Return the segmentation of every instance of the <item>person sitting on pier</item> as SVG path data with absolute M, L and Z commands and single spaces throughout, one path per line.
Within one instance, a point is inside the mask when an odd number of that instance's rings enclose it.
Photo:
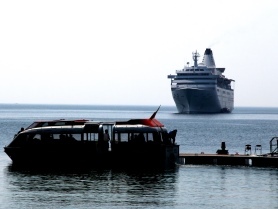
M 222 142 L 221 145 L 221 149 L 219 149 L 215 152 L 218 154 L 229 154 L 228 150 L 226 150 L 226 146 L 225 142 Z

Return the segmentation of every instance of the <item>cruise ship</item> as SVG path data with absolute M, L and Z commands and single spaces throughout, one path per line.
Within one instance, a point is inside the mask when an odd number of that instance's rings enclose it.
M 193 66 L 189 66 L 189 62 L 187 62 L 187 66 L 180 70 L 177 70 L 175 75 L 168 75 L 168 78 L 171 79 L 171 89 L 173 98 L 179 113 L 222 113 L 220 112 L 230 113 L 234 108 L 234 80 L 226 78 L 223 74 L 226 68 L 218 68 L 216 67 L 212 51 L 209 47 L 205 51 L 203 59 L 201 63 L 198 63 L 198 59 L 200 56 L 197 51 L 192 53 L 194 64 Z

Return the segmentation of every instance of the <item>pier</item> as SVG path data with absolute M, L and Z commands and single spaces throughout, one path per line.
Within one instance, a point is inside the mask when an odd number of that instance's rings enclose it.
M 252 155 L 226 154 L 204 154 L 200 153 L 200 154 L 195 153 L 189 154 L 191 153 L 180 153 L 179 158 L 179 163 L 182 165 L 192 164 L 197 165 L 205 164 L 208 165 L 222 165 L 241 166 L 245 166 L 266 167 L 274 167 L 278 168 L 278 156 L 260 155 Z
M 266 154 L 262 154 L 262 145 L 256 145 L 254 153 L 252 156 L 251 148 L 250 144 L 245 145 L 245 154 L 229 154 L 228 150 L 226 150 L 226 146 L 225 142 L 221 142 L 221 149 L 217 150 L 216 154 L 194 153 L 180 153 L 179 158 L 179 162 L 181 165 L 192 164 L 201 165 L 199 164 L 216 165 L 244 166 L 267 167 L 273 167 L 278 168 L 278 137 L 273 137 L 270 141 L 270 153 Z

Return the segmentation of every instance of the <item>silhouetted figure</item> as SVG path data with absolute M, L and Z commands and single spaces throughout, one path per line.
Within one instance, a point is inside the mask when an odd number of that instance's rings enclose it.
M 76 141 L 76 139 L 72 136 L 74 135 L 71 134 L 67 135 L 67 140 L 72 141 Z
M 103 147 L 104 151 L 108 151 L 109 147 L 110 135 L 109 137 L 108 130 L 106 129 L 104 134 L 103 137 Z
M 228 150 L 226 150 L 226 146 L 225 142 L 222 142 L 221 145 L 221 150 L 219 149 L 215 152 L 218 154 L 229 154 Z
M 66 139 L 66 135 L 62 134 L 60 134 L 59 137 L 60 140 L 65 140 Z
M 137 137 L 138 142 L 143 143 L 145 142 L 145 138 L 143 133 L 139 133 L 138 138 Z
M 24 128 L 22 126 L 21 128 L 18 132 L 17 134 L 18 134 L 23 131 L 24 131 Z
M 173 139 L 172 144 L 175 144 L 175 140 L 177 132 L 176 128 L 175 130 L 170 131 L 168 134 L 169 139 L 171 140 L 172 138 L 172 141 Z

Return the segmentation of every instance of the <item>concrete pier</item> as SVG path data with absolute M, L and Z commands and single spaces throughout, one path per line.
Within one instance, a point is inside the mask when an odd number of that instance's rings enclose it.
M 179 163 L 185 165 L 190 164 L 194 164 L 221 165 L 243 166 L 267 167 L 274 167 L 278 168 L 278 156 L 264 155 L 250 155 L 228 154 L 212 154 L 184 153 L 180 153 L 179 158 Z

